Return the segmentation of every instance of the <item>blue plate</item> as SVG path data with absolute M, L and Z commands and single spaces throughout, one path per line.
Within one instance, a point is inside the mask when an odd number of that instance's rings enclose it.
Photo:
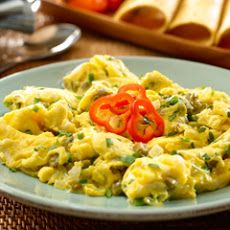
M 198 195 L 196 200 L 185 199 L 185 200 L 167 201 L 163 207 L 137 207 L 129 205 L 125 197 L 114 197 L 110 198 L 102 197 L 91 197 L 84 195 L 76 194 L 56 189 L 52 186 L 42 183 L 37 179 L 19 172 L 14 173 L 4 166 L 0 164 L 0 192 L 6 196 L 13 198 L 22 203 L 51 211 L 74 216 L 103 219 L 108 220 L 122 220 L 137 221 L 178 219 L 182 218 L 199 216 L 226 210 L 230 208 L 230 186 L 224 188 L 219 190 Z M 230 92 L 230 71 L 228 70 L 198 63 L 174 59 L 162 58 L 140 57 L 121 57 L 129 69 L 138 75 L 154 70 L 158 70 L 176 82 L 185 87 L 210 86 L 217 90 L 222 90 L 229 94 Z M 87 60 L 75 60 L 48 65 L 17 73 L 0 80 L 0 100 L 2 101 L 4 96 L 17 89 L 21 89 L 25 86 L 61 87 L 62 77 L 69 73 L 74 67 Z M 8 110 L 1 104 L 0 107 L 0 115 Z

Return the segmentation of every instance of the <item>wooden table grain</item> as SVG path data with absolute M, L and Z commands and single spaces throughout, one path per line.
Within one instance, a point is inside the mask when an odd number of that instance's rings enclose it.
M 117 222 L 102 220 L 92 220 L 74 217 L 66 216 L 49 212 L 21 204 L 13 200 L 0 195 L 0 229 L 83 229 L 87 230 L 104 229 L 126 229 L 130 230 L 137 229 L 182 229 L 217 229 L 215 230 L 229 229 L 230 227 L 229 221 L 230 217 L 230 213 L 228 211 L 212 215 L 189 219 L 173 221 L 155 222 L 150 222 L 142 223 L 137 220 L 134 222 Z M 158 56 L 163 56 L 163 54 L 125 43 L 85 30 L 83 30 L 82 37 L 70 50 L 58 56 L 52 58 L 21 64 L 11 69 L 0 75 L 2 77 L 24 70 L 35 67 L 51 63 L 68 60 L 89 57 L 95 54 L 108 54 L 116 56 L 131 55 Z M 49 19 L 49 23 L 55 19 Z

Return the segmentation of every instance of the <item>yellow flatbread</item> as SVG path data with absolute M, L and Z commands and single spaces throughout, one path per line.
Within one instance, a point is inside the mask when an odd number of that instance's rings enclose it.
M 165 31 L 175 12 L 177 8 L 180 1 L 181 0 L 128 0 L 123 3 L 114 16 L 114 19 L 120 21 L 118 20 L 123 21 L 137 25 L 143 27 L 162 32 Z
M 204 45 L 209 45 L 213 44 L 216 31 L 220 20 L 222 9 L 224 4 L 224 0 L 183 0 L 180 5 L 179 9 L 173 21 L 169 26 L 168 32 L 172 34 L 180 37 L 198 42 Z
M 216 35 L 215 44 L 224 48 L 229 48 L 230 50 L 230 0 L 226 0 L 226 3 L 223 16 L 220 27 Z

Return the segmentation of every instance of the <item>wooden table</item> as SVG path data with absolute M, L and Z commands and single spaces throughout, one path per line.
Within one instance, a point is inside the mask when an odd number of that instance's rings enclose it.
M 61 215 L 41 210 L 24 205 L 0 195 L 0 229 L 56 229 L 83 229 L 87 230 L 96 229 L 144 229 L 142 230 L 151 229 L 197 229 L 195 230 L 202 229 L 229 229 L 230 225 L 229 223 L 230 215 L 228 211 L 217 214 L 196 218 L 176 221 L 156 222 L 150 222 L 142 223 L 137 221 L 132 223 L 126 222 L 116 222 L 96 220 L 91 220 Z M 145 49 L 106 37 L 84 30 L 82 37 L 79 42 L 75 44 L 73 48 L 61 55 L 45 60 L 35 61 L 19 65 L 0 75 L 0 77 L 4 77 L 10 74 L 23 70 L 38 66 L 60 61 L 88 57 L 90 57 L 95 54 L 126 55 L 141 55 L 164 56 L 162 54 Z

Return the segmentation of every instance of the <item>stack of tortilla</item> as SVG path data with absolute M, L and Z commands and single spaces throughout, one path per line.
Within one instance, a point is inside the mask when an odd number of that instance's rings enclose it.
M 127 22 L 139 26 L 159 32 L 165 32 L 172 35 L 197 42 L 200 44 L 209 46 L 214 44 L 225 48 L 230 48 L 230 0 L 126 0 L 120 7 L 114 16 L 114 20 Z
M 123 3 L 114 16 L 115 20 L 119 20 L 131 23 L 136 25 L 155 30 L 161 32 L 165 31 L 168 25 L 172 19 L 174 15 L 180 1 L 181 0 L 128 0 Z
M 223 15 L 221 20 L 220 27 L 216 35 L 215 44 L 224 48 L 226 48 L 230 49 L 230 0 L 226 0 L 226 3 L 223 11 Z

